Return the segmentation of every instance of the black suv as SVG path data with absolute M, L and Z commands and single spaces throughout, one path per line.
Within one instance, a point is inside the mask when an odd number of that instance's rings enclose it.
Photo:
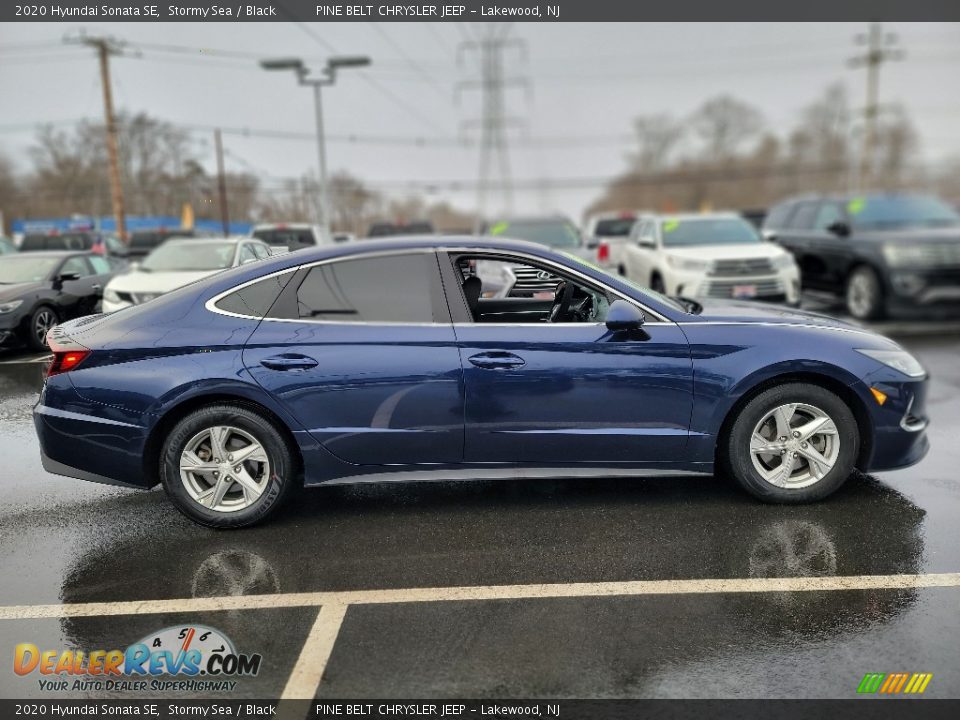
M 867 193 L 862 195 L 796 198 L 785 201 L 771 208 L 763 224 L 764 235 L 788 249 L 795 257 L 801 271 L 803 289 L 830 292 L 844 298 L 848 314 L 859 320 L 877 319 L 886 314 L 928 314 L 935 310 L 960 311 L 960 213 L 937 198 L 923 195 Z

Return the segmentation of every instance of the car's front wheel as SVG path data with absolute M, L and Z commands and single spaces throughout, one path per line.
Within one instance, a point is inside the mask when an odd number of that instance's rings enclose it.
M 854 319 L 866 321 L 881 318 L 884 313 L 884 301 L 883 288 L 877 272 L 869 266 L 862 265 L 853 270 L 848 278 L 845 291 L 845 298 L 847 311 Z
M 178 422 L 165 441 L 161 455 L 161 478 L 165 491 L 179 510 L 198 523 L 216 528 L 239 528 L 259 522 L 279 508 L 297 482 L 294 458 L 288 443 L 274 423 L 256 411 L 240 405 L 218 404 L 196 410 Z
M 725 469 L 743 488 L 761 500 L 777 503 L 802 503 L 822 499 L 839 488 L 852 472 L 859 450 L 860 437 L 856 420 L 848 405 L 835 394 L 820 386 L 802 383 L 789 383 L 768 389 L 750 400 L 742 410 L 721 442 L 720 460 Z

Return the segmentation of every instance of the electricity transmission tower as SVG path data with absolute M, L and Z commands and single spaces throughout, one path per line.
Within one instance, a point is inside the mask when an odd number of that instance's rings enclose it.
M 852 68 L 866 67 L 866 104 L 864 108 L 864 131 L 857 185 L 870 182 L 875 164 L 875 158 L 877 143 L 877 121 L 881 108 L 878 98 L 879 94 L 879 75 L 881 67 L 886 61 L 898 61 L 904 58 L 904 51 L 895 47 L 898 37 L 892 33 L 883 34 L 881 23 L 872 23 L 868 33 L 859 35 L 854 39 L 858 45 L 866 46 L 864 53 L 848 60 L 848 66 Z
M 117 139 L 117 130 L 113 105 L 109 60 L 110 56 L 121 54 L 126 43 L 107 36 L 94 37 L 81 33 L 65 37 L 64 42 L 68 44 L 77 44 L 91 47 L 97 52 L 100 69 L 105 119 L 112 207 L 116 224 L 116 232 L 123 242 L 127 240 L 125 217 L 125 206 L 119 164 L 119 155 Z
M 480 148 L 477 215 L 474 231 L 478 232 L 487 212 L 488 195 L 495 177 L 502 191 L 503 212 L 512 213 L 513 195 L 508 149 L 508 127 L 524 127 L 521 118 L 507 115 L 504 90 L 512 86 L 525 88 L 529 96 L 530 86 L 526 78 L 504 73 L 504 59 L 509 50 L 515 50 L 521 59 L 526 58 L 526 45 L 524 41 L 509 36 L 511 23 L 484 23 L 477 32 L 475 38 L 462 41 L 458 47 L 458 63 L 462 65 L 463 58 L 468 54 L 476 55 L 480 76 L 459 82 L 456 89 L 457 100 L 463 90 L 480 90 L 480 118 L 466 120 L 461 129 L 480 128 Z M 494 162 L 497 166 L 497 175 L 492 174 Z

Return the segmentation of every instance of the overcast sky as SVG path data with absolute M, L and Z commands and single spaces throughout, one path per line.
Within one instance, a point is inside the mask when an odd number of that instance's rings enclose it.
M 470 54 L 458 66 L 457 45 L 475 29 L 463 23 L 369 23 L 253 24 L 247 23 L 83 24 L 89 34 L 108 34 L 126 41 L 141 57 L 119 57 L 112 63 L 116 107 L 188 125 L 311 133 L 314 127 L 312 97 L 290 74 L 261 71 L 254 56 L 293 55 L 310 59 L 317 68 L 332 53 L 369 55 L 374 63 L 368 71 L 347 70 L 324 95 L 330 169 L 348 171 L 390 195 L 403 195 L 403 184 L 412 181 L 474 181 L 478 173 L 478 149 L 455 146 L 463 122 L 479 114 L 478 93 L 466 92 L 455 102 L 455 83 L 477 76 Z M 526 42 L 527 58 L 507 52 L 506 73 L 530 79 L 531 94 L 516 87 L 506 93 L 508 111 L 526 122 L 522 135 L 539 143 L 514 142 L 509 151 L 515 180 L 606 178 L 625 170 L 632 119 L 641 114 L 664 112 L 685 116 L 710 96 L 728 92 L 760 108 L 769 130 L 785 135 L 801 109 L 833 82 L 845 83 L 856 105 L 864 101 L 864 73 L 846 68 L 845 59 L 857 52 L 853 39 L 866 24 L 577 24 L 519 23 L 511 35 Z M 81 25 L 25 23 L 0 27 L 0 150 L 24 167 L 35 124 L 102 117 L 98 68 L 91 49 L 59 45 L 63 36 Z M 960 155 L 960 24 L 887 24 L 907 53 L 906 60 L 883 66 L 880 99 L 906 105 L 922 138 L 922 161 L 935 162 Z M 256 172 L 268 186 L 315 169 L 316 157 L 312 141 L 231 134 L 224 135 L 228 169 Z M 518 189 L 514 206 L 521 212 L 561 211 L 578 220 L 582 210 L 603 188 L 582 183 L 572 189 Z M 466 210 L 475 206 L 475 191 L 436 190 L 430 198 L 447 198 Z M 205 165 L 213 170 L 211 134 L 197 129 L 194 136 Z M 369 140 L 386 136 L 411 143 L 372 144 Z M 418 137 L 437 144 L 412 145 Z M 351 134 L 364 142 L 344 142 Z

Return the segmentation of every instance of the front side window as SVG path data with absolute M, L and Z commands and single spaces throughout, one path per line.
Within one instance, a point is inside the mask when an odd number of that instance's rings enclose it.
M 391 323 L 427 323 L 440 322 L 437 299 L 439 294 L 436 258 L 431 252 L 348 259 L 312 267 L 297 291 L 298 314 L 301 319 L 343 322 Z
M 844 213 L 836 203 L 826 202 L 821 205 L 818 211 L 815 222 L 815 228 L 822 231 L 827 231 L 834 224 L 845 220 Z
M 95 274 L 108 274 L 112 272 L 110 264 L 108 260 L 99 256 L 90 256 L 88 259 L 92 266 Z
M 60 270 L 61 274 L 75 274 L 81 277 L 88 276 L 92 274 L 88 265 L 84 259 L 80 257 L 72 257 L 65 262 Z

